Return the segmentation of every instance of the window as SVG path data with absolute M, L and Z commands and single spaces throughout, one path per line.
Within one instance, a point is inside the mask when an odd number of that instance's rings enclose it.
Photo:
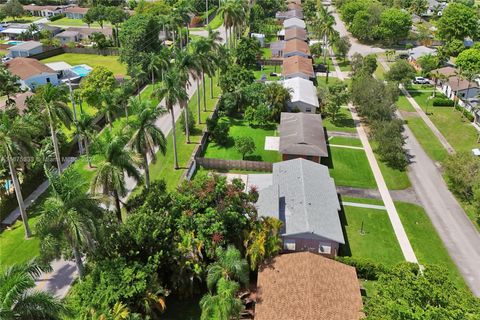
M 50 78 L 47 77 L 46 80 L 47 83 L 50 83 Z
M 287 239 L 285 239 L 284 242 L 284 250 L 295 251 L 296 249 L 296 245 L 295 240 Z
M 306 112 L 310 112 L 309 113 L 311 112 L 311 108 L 306 108 Z
M 331 252 L 331 248 L 330 244 L 322 243 L 319 246 L 319 253 L 326 254 L 330 254 Z

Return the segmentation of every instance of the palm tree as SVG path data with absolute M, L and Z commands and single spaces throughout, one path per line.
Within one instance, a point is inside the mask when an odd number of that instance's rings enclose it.
M 25 237 L 28 238 L 31 236 L 31 231 L 29 226 L 27 214 L 19 181 L 17 173 L 17 169 L 13 159 L 18 156 L 33 154 L 32 145 L 31 134 L 32 128 L 29 127 L 27 123 L 23 121 L 21 117 L 17 116 L 13 118 L 7 114 L 7 112 L 2 111 L 0 114 L 0 157 L 7 159 L 11 177 L 18 203 L 19 208 L 25 231 Z
M 285 87 L 281 85 L 276 82 L 273 82 L 266 85 L 264 93 L 265 93 L 266 102 L 270 109 L 272 113 L 272 117 L 278 121 L 280 120 L 280 116 L 281 112 L 285 111 L 287 104 L 291 98 L 291 89 Z
M 68 89 L 64 86 L 55 86 L 50 83 L 39 88 L 37 92 L 37 96 L 47 116 L 50 128 L 52 141 L 59 173 L 62 173 L 62 167 L 61 158 L 57 136 L 57 126 L 59 123 L 69 128 L 72 121 L 72 112 L 68 106 Z
M 8 106 L 14 103 L 13 96 L 19 92 L 20 92 L 20 84 L 19 78 L 8 71 L 7 68 L 0 64 L 0 83 L 2 84 L 0 90 L 0 96 L 6 96 L 6 105 Z
M 97 201 L 91 195 L 86 192 L 88 187 L 87 184 L 77 172 L 73 170 L 68 170 L 62 175 L 47 173 L 50 181 L 52 192 L 50 197 L 46 199 L 42 207 L 43 214 L 37 224 L 37 229 L 41 239 L 41 247 L 43 252 L 52 252 L 57 253 L 64 243 L 68 245 L 72 251 L 78 273 L 81 278 L 84 276 L 84 268 L 82 258 L 81 251 L 87 249 L 93 249 L 97 230 L 94 221 L 94 217 L 102 213 Z
M 158 147 L 161 153 L 165 156 L 167 143 L 163 132 L 157 127 L 155 123 L 159 116 L 165 112 L 165 110 L 153 105 L 149 100 L 140 101 L 137 97 L 132 97 L 130 100 L 131 107 L 133 110 L 137 110 L 137 119 L 133 126 L 136 130 L 133 134 L 131 142 L 136 152 L 142 155 L 143 159 L 143 166 L 145 170 L 145 184 L 148 189 L 150 185 L 150 177 L 148 159 L 149 154 L 153 162 L 156 162 L 156 155 L 155 148 Z
M 97 132 L 94 120 L 94 118 L 86 114 L 82 114 L 77 121 L 77 125 L 76 127 L 78 136 L 84 146 L 89 168 L 92 168 L 90 153 L 90 142 L 95 136 Z
M 233 246 L 229 246 L 226 250 L 220 247 L 216 251 L 217 261 L 208 267 L 207 281 L 207 285 L 210 291 L 216 286 L 220 279 L 239 281 L 242 284 L 247 284 L 249 279 L 248 264 L 246 260 L 241 257 L 240 251 Z
M 129 74 L 133 80 L 137 88 L 137 93 L 140 94 L 140 90 L 141 86 L 148 77 L 148 75 L 145 71 L 141 65 L 136 65 L 129 68 Z
M 243 308 L 242 302 L 236 295 L 240 287 L 239 284 L 234 281 L 228 280 L 222 278 L 217 282 L 216 289 L 217 293 L 215 295 L 210 292 L 203 296 L 200 302 L 200 306 L 202 310 L 201 320 L 211 320 L 209 319 L 224 320 L 239 319 Z
M 139 155 L 132 151 L 124 147 L 129 139 L 125 135 L 119 134 L 113 135 L 110 130 L 106 130 L 99 142 L 99 146 L 100 152 L 104 159 L 102 163 L 99 165 L 91 182 L 90 189 L 92 195 L 96 195 L 99 191 L 108 197 L 113 197 L 115 204 L 118 221 L 122 221 L 120 197 L 126 195 L 127 191 L 125 184 L 125 178 L 124 173 L 134 178 L 137 182 L 141 181 L 141 175 L 137 167 L 141 161 Z
M 204 74 L 206 70 L 208 70 L 210 63 L 209 57 L 209 53 L 211 49 L 210 42 L 205 38 L 199 38 L 192 43 L 193 49 L 193 54 L 196 58 L 198 62 L 198 66 L 195 70 L 195 77 L 197 81 L 197 111 L 198 123 L 201 124 L 201 97 L 200 82 L 204 82 Z M 205 90 L 204 88 L 203 92 L 204 100 L 206 97 Z M 206 111 L 206 105 L 204 105 L 204 111 Z
M 224 26 L 226 30 L 226 42 L 229 47 L 235 46 L 235 41 L 237 33 L 239 26 L 246 22 L 246 2 L 242 0 L 225 0 L 218 9 L 217 14 L 224 18 Z M 230 40 L 229 37 L 229 32 L 230 34 Z
M 176 128 L 175 121 L 174 106 L 178 103 L 188 100 L 188 95 L 185 89 L 183 79 L 181 78 L 179 70 L 175 67 L 165 74 L 164 80 L 158 88 L 153 92 L 152 96 L 156 97 L 160 101 L 165 99 L 166 108 L 171 113 L 172 129 L 173 148 L 174 158 L 174 168 L 176 171 L 179 167 L 178 162 L 176 140 Z
M 120 108 L 122 101 L 123 96 L 121 91 L 113 90 L 115 91 L 108 91 L 100 93 L 102 102 L 102 107 L 100 111 L 105 117 L 108 123 L 111 128 L 113 127 L 113 122 L 114 120 L 120 112 Z
M 26 320 L 49 319 L 54 320 L 59 319 L 63 319 L 63 316 L 69 315 L 68 309 L 64 306 L 60 300 L 48 293 L 35 290 L 35 280 L 41 273 L 50 271 L 49 267 L 40 266 L 34 259 L 32 261 L 22 264 L 13 265 L 0 273 L 0 318 L 3 320 L 15 320 L 19 319 Z
M 146 58 L 147 63 L 146 67 L 146 71 L 150 74 L 151 82 L 153 86 L 155 82 L 155 74 L 158 74 L 160 71 L 160 58 L 158 54 L 154 52 L 148 52 Z
M 327 75 L 326 80 L 328 83 L 328 73 L 327 54 L 331 43 L 338 37 L 338 33 L 335 29 L 335 20 L 332 14 L 320 3 L 317 6 L 318 11 L 316 17 L 312 23 L 312 31 L 318 39 L 323 38 L 323 42 L 324 64 L 327 65 Z
M 255 221 L 252 229 L 249 233 L 244 243 L 246 250 L 246 256 L 249 256 L 251 270 L 255 270 L 259 265 L 267 259 L 273 257 L 281 251 L 281 244 L 280 231 L 282 227 L 282 223 L 280 220 L 270 217 L 262 217 L 259 221 Z
M 219 62 L 221 46 L 219 42 L 221 39 L 219 31 L 214 31 L 208 28 L 208 40 L 210 44 L 210 62 L 209 67 L 206 71 L 210 79 L 210 99 L 214 99 L 213 80 L 216 71 L 219 67 Z

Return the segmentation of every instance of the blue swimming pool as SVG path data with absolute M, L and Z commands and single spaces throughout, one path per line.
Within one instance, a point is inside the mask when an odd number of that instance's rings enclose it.
M 23 43 L 23 41 L 8 41 L 7 44 L 12 45 L 18 45 Z
M 77 74 L 78 76 L 83 77 L 87 76 L 92 70 L 90 67 L 82 65 L 78 65 L 71 68 L 71 70 Z

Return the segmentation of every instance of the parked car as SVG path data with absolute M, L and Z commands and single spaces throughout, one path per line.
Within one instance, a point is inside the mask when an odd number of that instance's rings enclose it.
M 4 63 L 5 63 L 11 60 L 12 60 L 12 58 L 8 56 L 4 57 L 0 60 Z
M 323 64 L 318 64 L 314 65 L 314 71 L 317 72 L 325 72 L 327 71 L 327 67 Z
M 423 77 L 415 77 L 415 79 L 413 81 L 414 84 L 430 84 L 430 81 L 427 79 Z

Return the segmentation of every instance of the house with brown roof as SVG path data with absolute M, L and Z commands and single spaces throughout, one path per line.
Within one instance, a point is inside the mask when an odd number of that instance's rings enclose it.
M 289 2 L 287 5 L 288 10 L 301 10 L 302 8 L 302 6 L 298 3 L 293 2 Z
M 298 77 L 309 80 L 315 80 L 315 73 L 313 67 L 312 60 L 301 56 L 291 56 L 283 60 L 282 71 L 282 75 L 287 79 Z
M 277 20 L 282 20 L 282 21 L 287 19 L 294 18 L 303 19 L 304 17 L 302 9 L 301 8 L 299 9 L 291 9 L 287 11 L 281 11 L 277 12 L 275 16 Z
M 260 267 L 257 282 L 257 301 L 255 307 L 255 320 L 356 320 L 363 317 L 362 308 L 363 307 L 360 287 L 355 268 L 310 252 L 299 252 L 279 255 L 270 262 Z
M 74 19 L 83 19 L 87 12 L 88 12 L 89 8 L 84 8 L 76 6 L 72 6 L 64 10 L 64 12 L 67 18 Z
M 307 33 L 305 29 L 296 27 L 292 27 L 292 28 L 285 30 L 285 34 L 284 38 L 286 41 L 294 39 L 302 40 L 303 41 L 307 41 Z
M 298 158 L 302 158 L 319 163 L 322 157 L 328 157 L 328 152 L 323 125 L 321 115 L 310 113 L 292 113 L 282 112 L 279 129 L 280 140 L 279 138 L 279 152 L 281 153 L 283 161 Z
M 54 85 L 58 85 L 59 81 L 58 78 L 58 74 L 53 70 L 37 60 L 29 58 L 18 57 L 9 61 L 5 64 L 7 69 L 13 74 L 20 78 L 20 82 L 22 89 L 29 89 L 33 90 L 37 87 L 48 83 L 52 83 Z
M 470 81 L 463 79 L 460 75 L 460 71 L 453 67 L 449 66 L 437 69 L 431 71 L 431 74 L 436 74 L 440 75 L 440 80 L 437 81 L 442 91 L 445 95 L 451 99 L 454 99 L 455 96 L 464 101 L 475 98 L 480 94 L 480 88 L 479 84 L 475 81 Z
M 32 4 L 30 5 L 25 5 L 24 4 L 23 9 L 31 14 L 31 15 L 36 16 L 49 18 L 63 13 L 63 12 L 67 6 L 58 6 L 48 5 L 44 6 Z
M 297 39 L 293 39 L 285 41 L 285 47 L 283 50 L 283 57 L 286 58 L 294 56 L 298 56 L 306 58 L 310 58 L 311 56 L 309 45 L 304 41 Z

